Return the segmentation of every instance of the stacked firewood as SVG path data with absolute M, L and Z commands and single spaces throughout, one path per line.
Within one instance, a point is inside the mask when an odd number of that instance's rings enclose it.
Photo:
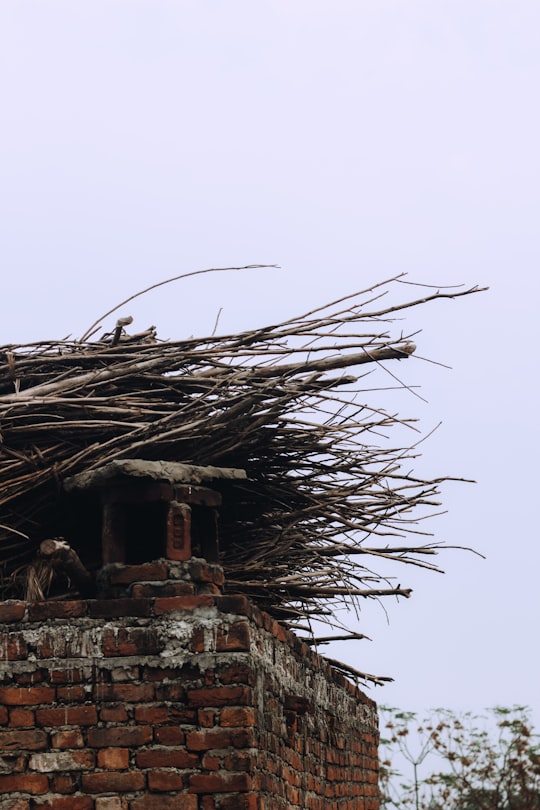
M 439 511 L 439 487 L 444 478 L 425 480 L 411 471 L 419 451 L 414 422 L 384 409 L 385 388 L 406 386 L 396 375 L 397 366 L 416 350 L 411 335 L 391 334 L 395 320 L 406 308 L 473 293 L 479 290 L 428 290 L 420 299 L 399 299 L 404 279 L 400 276 L 287 321 L 238 334 L 160 342 L 154 328 L 128 336 L 129 317 L 121 320 L 103 336 L 0 347 L 0 561 L 3 566 L 4 598 L 16 593 L 19 569 L 31 559 L 40 543 L 39 526 L 50 523 L 65 477 L 103 465 L 115 459 L 142 458 L 246 469 L 249 480 L 232 485 L 221 514 L 222 555 L 229 589 L 244 592 L 291 625 L 319 618 L 336 624 L 335 607 L 339 602 L 354 603 L 364 597 L 409 596 L 410 590 L 388 579 L 388 560 L 436 569 L 432 558 L 441 545 L 426 541 L 418 525 L 428 514 Z M 410 428 L 412 441 L 403 443 L 404 428 Z M 401 437 L 396 446 L 387 437 L 394 431 Z

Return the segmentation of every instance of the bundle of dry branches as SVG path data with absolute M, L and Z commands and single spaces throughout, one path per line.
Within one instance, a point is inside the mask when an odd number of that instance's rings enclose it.
M 160 342 L 152 328 L 138 335 L 126 335 L 127 318 L 100 339 L 50 341 L 0 347 L 0 558 L 4 567 L 4 581 L 36 551 L 40 526 L 50 523 L 64 478 L 117 459 L 144 458 L 246 469 L 250 481 L 235 484 L 225 501 L 221 518 L 222 554 L 229 589 L 247 593 L 269 611 L 292 624 L 317 616 L 334 623 L 336 602 L 354 603 L 364 597 L 409 596 L 410 590 L 392 584 L 370 567 L 382 559 L 437 569 L 430 559 L 439 546 L 416 539 L 420 519 L 439 508 L 438 487 L 444 479 L 422 480 L 409 471 L 417 447 L 389 446 L 380 434 L 411 423 L 363 399 L 388 385 L 364 380 L 372 372 L 388 373 L 386 361 L 406 359 L 416 350 L 410 336 L 388 332 L 397 314 L 406 308 L 441 299 L 467 295 L 479 290 L 428 290 L 422 298 L 385 305 L 385 295 L 402 287 L 402 275 L 282 323 L 238 334 Z M 392 386 L 402 385 L 392 373 Z

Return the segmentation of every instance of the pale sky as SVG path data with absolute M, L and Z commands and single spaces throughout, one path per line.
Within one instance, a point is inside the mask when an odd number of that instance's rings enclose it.
M 537 316 L 539 299 L 540 143 L 540 4 L 535 0 L 360 0 L 267 2 L 147 0 L 1 0 L 0 7 L 0 253 L 2 308 L 0 343 L 81 335 L 97 316 L 128 295 L 169 276 L 213 266 L 277 263 L 281 270 L 198 278 L 151 293 L 121 313 L 134 315 L 136 332 L 156 323 L 161 338 L 211 333 L 218 309 L 223 306 L 220 329 L 229 332 L 279 321 L 403 271 L 415 282 L 490 286 L 490 293 L 408 312 L 405 330 L 425 329 L 417 339 L 419 354 L 452 366 L 451 371 L 410 358 L 399 370 L 408 384 L 420 384 L 428 405 L 407 394 L 398 401 L 403 416 L 420 416 L 424 430 L 444 424 L 424 446 L 421 472 L 470 476 L 478 484 L 446 486 L 443 501 L 450 512 L 430 524 L 436 540 L 478 548 L 488 559 L 448 551 L 439 559 L 447 575 L 396 571 L 401 583 L 415 587 L 411 601 L 387 604 L 390 624 L 377 604 L 365 606 L 359 627 L 374 640 L 324 649 L 363 670 L 395 676 L 395 684 L 369 693 L 381 702 L 407 708 L 451 707 L 475 710 L 493 704 L 529 703 L 540 726 L 538 641 L 538 465 Z M 385 407 L 384 394 L 374 394 L 376 407 Z

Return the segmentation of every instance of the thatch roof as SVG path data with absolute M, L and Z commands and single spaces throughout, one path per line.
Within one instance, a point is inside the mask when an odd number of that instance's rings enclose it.
M 470 294 L 478 289 L 429 291 L 420 298 L 384 306 L 387 291 L 406 291 L 400 276 L 287 321 L 236 334 L 160 342 L 153 328 L 131 337 L 125 331 L 126 320 L 100 339 L 46 341 L 0 347 L 0 549 L 5 597 L 16 593 L 16 570 L 33 556 L 42 534 L 55 524 L 64 479 L 115 460 L 137 458 L 245 469 L 249 480 L 232 482 L 221 516 L 222 554 L 229 588 L 247 593 L 266 609 L 290 622 L 322 616 L 331 621 L 336 601 L 355 601 L 365 597 L 408 596 L 410 591 L 372 570 L 381 559 L 435 568 L 432 559 L 439 546 L 424 542 L 417 522 L 439 509 L 439 484 L 445 479 L 423 480 L 410 471 L 417 444 L 393 446 L 380 435 L 412 422 L 384 409 L 386 378 L 378 381 L 367 373 L 383 373 L 392 364 L 392 386 L 402 386 L 393 368 L 416 350 L 409 335 L 391 332 L 395 315 L 412 306 Z M 77 538 L 67 538 L 77 548 Z

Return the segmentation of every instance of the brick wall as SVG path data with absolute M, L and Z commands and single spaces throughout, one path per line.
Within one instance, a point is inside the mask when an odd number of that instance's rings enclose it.
M 183 570 L 197 575 L 198 586 L 162 561 L 147 565 L 113 568 L 105 585 L 117 598 L 35 603 L 7 602 L 0 605 L 0 810 L 309 810 L 377 810 L 377 718 L 375 704 L 291 634 L 241 596 L 220 596 L 218 568 L 193 559 Z

